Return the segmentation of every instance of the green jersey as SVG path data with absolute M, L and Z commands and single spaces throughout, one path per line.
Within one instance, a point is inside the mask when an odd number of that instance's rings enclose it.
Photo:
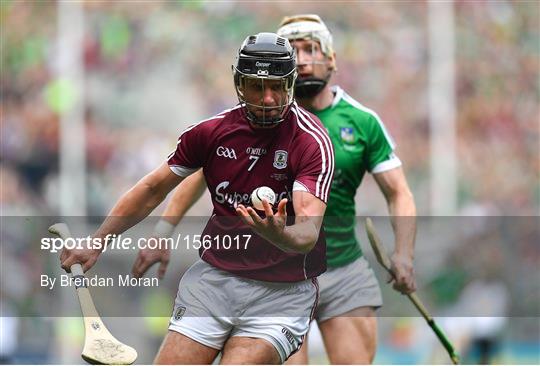
M 365 107 L 345 93 L 342 89 L 336 86 L 332 89 L 335 94 L 335 98 L 330 106 L 322 110 L 314 112 L 325 126 L 333 143 L 335 156 L 335 165 L 334 178 L 325 214 L 324 227 L 326 233 L 327 249 L 327 265 L 331 267 L 337 267 L 345 265 L 355 260 L 361 256 L 362 252 L 355 234 L 355 204 L 354 197 L 366 171 L 372 173 L 380 173 L 400 166 L 401 162 L 393 152 L 395 145 L 384 125 L 376 113 Z

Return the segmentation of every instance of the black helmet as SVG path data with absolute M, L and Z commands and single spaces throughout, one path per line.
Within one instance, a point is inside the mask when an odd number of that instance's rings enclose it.
M 294 85 L 297 75 L 295 57 L 295 52 L 288 40 L 273 33 L 260 33 L 246 38 L 239 50 L 233 70 L 234 82 L 239 101 L 243 106 L 247 117 L 253 124 L 261 126 L 273 126 L 284 120 L 294 99 Z M 268 84 L 272 84 L 272 91 L 279 85 L 280 98 L 275 105 L 264 105 L 264 92 Z M 246 82 L 252 87 L 255 86 L 261 93 L 256 103 L 252 100 L 248 101 L 246 97 Z

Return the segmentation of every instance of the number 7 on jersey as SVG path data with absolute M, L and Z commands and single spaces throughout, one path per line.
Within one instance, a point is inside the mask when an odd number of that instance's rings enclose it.
M 249 158 L 249 160 L 253 160 L 253 161 L 250 165 L 248 169 L 248 171 L 250 171 L 252 170 L 254 166 L 257 162 L 259 160 L 260 156 L 252 155 L 250 155 Z

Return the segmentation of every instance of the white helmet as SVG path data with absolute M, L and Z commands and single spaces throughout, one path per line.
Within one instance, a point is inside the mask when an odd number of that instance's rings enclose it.
M 333 45 L 333 38 L 328 28 L 319 16 L 315 14 L 299 14 L 301 15 L 285 16 L 281 22 L 277 34 L 285 38 L 289 39 L 289 41 L 297 39 L 314 39 L 318 41 L 321 46 L 322 52 L 328 57 L 332 57 L 334 52 Z
M 320 45 L 322 53 L 330 60 L 330 66 L 327 75 L 322 79 L 313 76 L 298 78 L 296 83 L 295 90 L 296 95 L 300 98 L 307 97 L 312 97 L 316 95 L 325 87 L 329 80 L 333 71 L 337 70 L 335 63 L 332 35 L 325 24 L 319 16 L 314 14 L 299 14 L 301 15 L 285 16 L 281 22 L 277 34 L 291 41 L 305 39 L 309 39 L 317 41 Z M 327 61 L 320 61 L 312 60 L 311 64 L 326 64 Z

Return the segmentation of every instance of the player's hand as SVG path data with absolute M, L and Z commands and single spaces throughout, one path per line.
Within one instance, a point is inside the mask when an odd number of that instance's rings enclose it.
M 287 199 L 282 199 L 278 205 L 277 212 L 274 214 L 272 207 L 266 199 L 262 199 L 262 203 L 266 217 L 264 219 L 259 216 L 255 209 L 251 207 L 246 207 L 242 205 L 238 205 L 236 209 L 237 214 L 241 217 L 244 222 L 260 235 L 271 242 L 279 243 L 286 224 L 287 216 L 286 209 Z
M 74 249 L 68 249 L 64 247 L 61 252 L 60 257 L 61 266 L 66 272 L 71 273 L 70 267 L 74 264 L 80 263 L 83 269 L 83 272 L 87 272 L 96 262 L 101 250 L 97 249 L 86 248 Z
M 163 279 L 170 259 L 170 248 L 160 248 L 150 249 L 147 248 L 139 250 L 138 255 L 135 261 L 132 269 L 132 273 L 135 278 L 139 278 L 143 276 L 150 267 L 155 263 L 160 262 L 157 273 L 159 279 Z
M 394 276 L 390 278 L 388 282 L 393 282 L 393 288 L 403 294 L 408 294 L 414 292 L 416 289 L 416 284 L 413 264 L 413 260 L 410 256 L 404 255 L 394 252 L 390 259 L 391 259 L 391 268 Z

